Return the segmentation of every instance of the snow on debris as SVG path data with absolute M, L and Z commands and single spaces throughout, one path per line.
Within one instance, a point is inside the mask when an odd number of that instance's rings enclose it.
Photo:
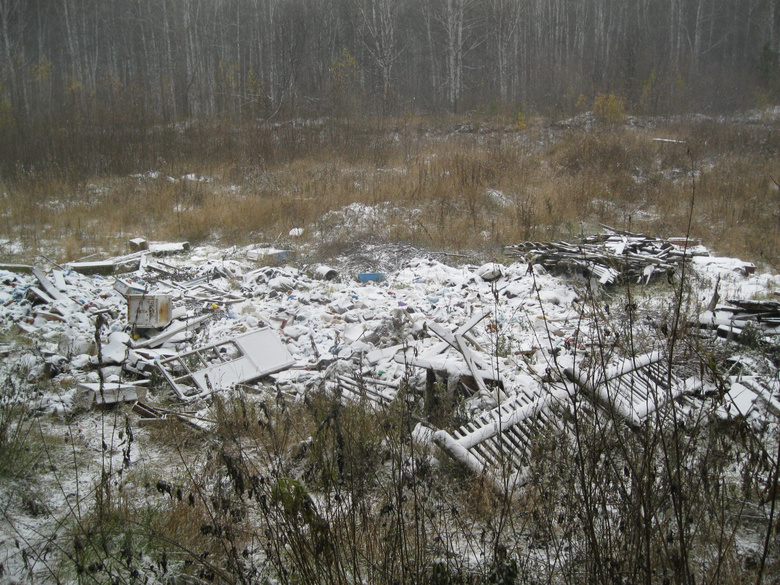
M 278 258 L 279 250 L 250 248 L 241 252 L 202 248 L 187 251 L 180 246 L 157 245 L 157 249 L 181 252 L 162 263 L 147 260 L 137 271 L 117 277 L 85 274 L 56 268 L 47 273 L 45 286 L 36 275 L 0 271 L 0 327 L 7 333 L 13 330 L 37 343 L 41 356 L 61 375 L 94 382 L 98 365 L 108 381 L 117 381 L 153 370 L 156 352 L 172 353 L 223 340 L 263 326 L 273 329 L 295 360 L 295 370 L 319 372 L 323 364 L 338 360 L 351 360 L 358 368 L 361 356 L 395 346 L 413 347 L 420 353 L 440 341 L 427 330 L 430 322 L 454 330 L 479 312 L 491 315 L 470 332 L 476 348 L 498 360 L 500 368 L 509 379 L 523 379 L 550 365 L 552 352 L 557 353 L 575 338 L 587 339 L 596 322 L 585 317 L 589 282 L 583 278 L 553 275 L 539 265 L 530 269 L 527 263 L 452 266 L 430 256 L 407 259 L 399 269 L 382 273 L 384 280 L 359 281 L 359 271 L 347 263 L 346 270 L 321 266 L 257 266 L 258 262 Z M 698 279 L 696 301 L 705 306 L 717 284 L 722 295 L 749 298 L 778 289 L 777 275 L 755 273 L 753 265 L 732 259 L 695 256 L 690 267 Z M 144 348 L 145 341 L 162 332 L 153 330 L 134 330 L 127 314 L 127 300 L 119 291 L 133 285 L 146 294 L 160 293 L 173 299 L 174 326 L 199 317 L 206 319 L 151 348 Z M 404 368 L 387 355 L 373 365 L 378 377 L 390 380 L 404 374 Z M 302 394 L 306 389 L 283 379 L 293 393 Z M 95 329 L 98 323 L 101 356 L 98 364 Z M 460 359 L 444 353 L 444 360 Z
M 173 254 L 162 259 L 141 251 L 136 271 L 119 275 L 85 274 L 63 266 L 29 273 L 0 270 L 0 331 L 9 341 L 0 347 L 4 356 L 0 369 L 5 377 L 21 376 L 30 383 L 46 380 L 45 388 L 24 398 L 36 401 L 40 411 L 72 416 L 84 408 L 83 391 L 101 384 L 142 384 L 143 392 L 128 391 L 127 396 L 145 396 L 152 416 L 155 401 L 185 399 L 201 425 L 208 423 L 209 392 L 222 392 L 219 380 L 199 379 L 204 390 L 190 397 L 166 384 L 143 386 L 159 371 L 159 363 L 181 353 L 228 341 L 258 329 L 270 331 L 293 366 L 275 371 L 258 382 L 294 398 L 303 398 L 311 388 L 342 383 L 348 396 L 354 376 L 376 381 L 376 401 L 391 401 L 401 379 L 409 379 L 413 388 L 425 389 L 427 367 L 452 388 L 472 380 L 466 409 L 473 414 L 488 412 L 506 399 L 529 403 L 544 395 L 546 383 L 599 343 L 604 356 L 614 363 L 603 340 L 613 334 L 603 311 L 627 312 L 619 293 L 609 293 L 593 280 L 579 275 L 556 275 L 541 266 L 519 261 L 509 264 L 453 265 L 421 250 L 412 258 L 388 244 L 389 261 L 382 262 L 383 279 L 360 280 L 359 272 L 377 270 L 377 266 L 360 266 L 360 255 L 331 265 L 265 265 L 265 260 L 287 260 L 286 250 L 253 247 L 227 250 L 160 244 L 154 249 Z M 704 309 L 717 288 L 729 298 L 770 296 L 780 289 L 780 278 L 737 260 L 698 255 L 689 262 L 694 304 Z M 720 409 L 721 416 L 756 416 L 761 408 L 777 409 L 776 387 L 750 376 L 733 378 L 731 405 Z M 159 330 L 135 328 L 125 295 L 130 291 L 166 295 L 172 299 L 171 324 Z M 363 229 L 375 229 L 392 210 L 355 206 L 343 209 L 338 222 Z M 639 327 L 658 327 L 656 316 L 666 300 L 638 295 L 634 300 L 651 317 L 637 320 Z M 22 570 L 19 549 L 8 539 L 0 542 L 7 575 Z M 100 440 L 100 425 L 87 416 L 78 431 L 89 445 Z M 139 444 L 132 460 L 149 456 Z M 230 371 L 231 380 L 242 379 L 243 372 Z M 240 363 L 240 353 L 228 358 Z M 125 393 L 111 399 L 124 400 Z

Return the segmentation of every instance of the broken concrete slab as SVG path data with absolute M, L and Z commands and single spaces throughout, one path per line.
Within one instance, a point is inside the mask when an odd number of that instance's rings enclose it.
M 120 403 L 134 402 L 140 400 L 144 400 L 146 396 L 146 389 L 143 385 L 120 383 L 91 383 L 85 382 L 78 385 L 81 389 L 85 391 L 85 397 L 79 399 L 79 404 L 98 407 L 109 406 Z
M 129 249 L 130 247 L 131 252 L 135 252 L 147 250 L 149 249 L 149 244 L 147 240 L 143 238 L 139 237 L 138 238 L 134 238 L 128 241 Z
M 67 322 L 66 318 L 61 315 L 54 313 L 42 310 L 37 310 L 33 313 L 36 318 L 40 317 L 48 321 L 52 321 Z
M 251 261 L 273 263 L 279 263 L 288 260 L 292 255 L 294 251 L 287 249 L 280 249 L 273 247 L 257 247 L 259 248 L 251 249 L 246 251 L 246 258 Z
M 55 299 L 42 290 L 36 287 L 30 287 L 28 290 L 28 297 L 32 295 L 34 303 L 36 300 L 46 304 L 53 304 Z
M 117 365 L 125 362 L 131 341 L 129 334 L 119 331 L 111 333 L 108 338 L 108 343 L 101 347 L 100 355 L 101 363 L 97 356 L 93 357 L 93 365 Z
M 33 266 L 21 264 L 16 264 L 0 263 L 0 270 L 15 273 L 20 273 L 27 274 L 32 273 Z
M 67 264 L 68 268 L 85 275 L 101 275 L 106 276 L 121 272 L 130 272 L 138 269 L 140 263 L 140 259 L 135 260 L 129 260 L 122 263 L 118 263 L 112 260 L 100 261 L 78 262 L 72 262 Z
M 32 289 L 38 297 L 48 303 L 53 303 L 57 302 L 66 312 L 70 312 L 80 309 L 80 305 L 66 294 L 62 292 L 66 287 L 62 274 L 58 270 L 58 275 L 54 277 L 60 284 L 58 286 L 51 282 L 41 270 L 36 267 L 31 271 L 38 281 L 45 294 L 41 295 L 41 290 L 34 287 Z M 44 300 L 47 298 L 51 300 Z
M 153 256 L 161 256 L 172 255 L 182 253 L 190 250 L 191 247 L 189 242 L 185 241 L 183 242 L 161 242 L 149 243 L 148 250 Z

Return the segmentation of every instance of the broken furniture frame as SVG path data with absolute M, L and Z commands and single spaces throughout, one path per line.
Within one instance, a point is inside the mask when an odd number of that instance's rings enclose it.
M 372 378 L 359 378 L 354 376 L 342 375 L 338 375 L 337 379 L 338 383 L 338 387 L 344 395 L 358 401 L 362 399 L 366 399 L 371 404 L 379 408 L 385 408 L 390 406 L 399 388 L 400 385 Z M 384 392 L 374 387 L 378 386 L 384 388 Z
M 434 433 L 433 440 L 442 450 L 477 474 L 488 473 L 498 488 L 503 489 L 505 485 L 520 486 L 527 482 L 526 469 L 535 439 L 540 432 L 561 431 L 566 429 L 567 410 L 570 414 L 574 392 L 555 384 L 545 395 L 528 397 L 520 391 L 515 397 L 458 429 L 451 434 L 443 429 Z M 700 389 L 703 384 L 701 380 L 694 378 L 684 381 L 669 375 L 661 352 L 652 352 L 617 364 L 594 373 L 576 367 L 564 369 L 564 373 L 600 411 L 616 416 L 632 427 L 637 427 L 650 415 L 671 402 Z
M 427 324 L 429 330 L 443 340 L 429 349 L 419 356 L 412 355 L 408 352 L 400 353 L 395 356 L 395 361 L 402 364 L 425 368 L 429 370 L 441 370 L 466 375 L 470 374 L 473 379 L 479 394 L 486 397 L 491 397 L 498 402 L 507 399 L 502 389 L 503 383 L 497 370 L 489 361 L 484 359 L 470 348 L 466 342 L 471 341 L 472 345 L 478 346 L 468 333 L 477 324 L 490 315 L 489 311 L 475 316 L 452 332 L 433 322 Z M 455 349 L 462 357 L 465 362 L 465 368 L 452 365 L 443 369 L 441 355 L 449 348 Z M 488 382 L 492 382 L 493 388 L 488 388 Z
M 558 388 L 542 396 L 530 397 L 520 392 L 513 398 L 456 430 L 452 434 L 442 429 L 434 433 L 433 440 L 442 450 L 476 474 L 487 473 L 498 489 L 502 489 L 506 486 L 521 486 L 527 483 L 526 467 L 536 438 L 540 432 L 547 432 L 551 429 L 564 430 L 564 418 L 559 411 L 572 401 L 567 390 Z
M 229 339 L 198 348 L 156 361 L 157 366 L 179 398 L 186 401 L 214 392 L 231 388 L 237 384 L 249 382 L 290 367 L 295 362 L 275 331 L 268 328 L 263 328 Z
M 704 383 L 698 378 L 682 380 L 668 371 L 668 364 L 659 350 L 650 353 L 627 359 L 611 367 L 598 368 L 594 371 L 587 371 L 576 366 L 564 369 L 566 377 L 585 391 L 595 402 L 609 413 L 616 414 L 631 426 L 638 427 L 651 414 L 676 399 L 699 390 Z

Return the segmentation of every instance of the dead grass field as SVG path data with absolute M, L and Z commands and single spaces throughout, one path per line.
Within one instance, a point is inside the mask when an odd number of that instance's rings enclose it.
M 413 437 L 420 414 L 420 394 L 407 371 L 395 400 L 381 408 L 343 401 L 325 374 L 298 400 L 269 385 L 261 391 L 242 389 L 214 398 L 205 414 L 216 425 L 203 433 L 178 423 L 132 428 L 136 418 L 120 408 L 95 414 L 43 418 L 38 409 L 43 387 L 27 365 L 5 381 L 5 396 L 35 405 L 29 409 L 0 407 L 0 477 L 14 479 L 23 518 L 45 515 L 46 498 L 36 492 L 44 476 L 63 515 L 50 518 L 51 532 L 33 532 L 20 522 L 15 528 L 30 550 L 39 551 L 49 582 L 185 583 L 605 583 L 758 583 L 778 572 L 775 502 L 779 457 L 773 457 L 777 419 L 755 427 L 738 418 L 722 421 L 704 409 L 653 417 L 638 431 L 612 416 L 598 420 L 578 402 L 568 430 L 533 435 L 528 486 L 500 494 L 486 477 L 472 476 Z M 124 253 L 130 238 L 233 244 L 286 243 L 291 228 L 302 227 L 305 234 L 296 242 L 322 257 L 353 249 L 368 238 L 501 258 L 502 246 L 526 240 L 575 239 L 604 225 L 659 236 L 692 235 L 719 254 L 738 256 L 778 270 L 780 243 L 780 123 L 771 120 L 633 119 L 608 127 L 587 114 L 569 121 L 529 120 L 522 129 L 507 120 L 419 120 L 292 123 L 239 128 L 191 127 L 161 144 L 128 145 L 128 153 L 148 149 L 146 156 L 123 161 L 124 172 L 84 173 L 55 167 L 7 176 L 0 185 L 0 255 L 7 261 L 33 261 L 41 254 L 58 261 Z M 688 328 L 700 308 L 683 280 L 605 297 L 583 289 L 576 310 L 595 323 L 595 341 L 566 351 L 587 352 L 592 371 L 605 371 L 619 345 L 669 348 L 669 370 L 679 362 L 716 380 L 711 405 L 728 390 L 730 349 Z M 541 360 L 560 353 L 556 321 L 545 316 L 535 275 L 530 277 L 540 308 L 518 327 L 547 332 L 537 358 L 517 350 L 516 368 L 539 377 Z M 777 347 L 757 343 L 738 348 L 752 363 L 770 365 L 776 382 Z M 437 427 L 460 426 L 462 402 L 451 401 L 430 417 Z M 514 350 L 495 320 L 492 354 L 497 359 Z M 648 319 L 636 319 L 637 308 L 651 307 Z M 92 424 L 92 433 L 79 434 L 80 424 Z M 442 380 L 431 391 L 448 393 Z
M 146 156 L 123 161 L 122 168 L 134 167 L 132 174 L 90 174 L 48 170 L 18 174 L 0 183 L 2 257 L 7 261 L 30 260 L 41 253 L 61 262 L 92 255 L 124 253 L 128 238 L 142 236 L 152 240 L 184 240 L 232 245 L 264 242 L 283 243 L 291 227 L 304 227 L 303 241 L 318 245 L 322 254 L 331 251 L 327 213 L 354 203 L 383 207 L 386 212 L 374 237 L 448 251 L 475 251 L 497 258 L 503 246 L 525 240 L 569 239 L 597 230 L 600 223 L 657 236 L 680 236 L 688 230 L 719 254 L 737 256 L 776 268 L 780 265 L 780 194 L 772 178 L 780 178 L 780 134 L 777 120 L 718 120 L 693 117 L 674 119 L 627 119 L 623 124 L 602 126 L 589 113 L 568 121 L 530 120 L 521 130 L 509 120 L 438 120 L 409 118 L 391 121 L 338 122 L 334 121 L 294 122 L 229 129 L 218 125 L 189 127 L 160 144 L 128 147 L 128 152 L 149 151 Z M 359 238 L 368 235 L 357 230 L 350 237 Z

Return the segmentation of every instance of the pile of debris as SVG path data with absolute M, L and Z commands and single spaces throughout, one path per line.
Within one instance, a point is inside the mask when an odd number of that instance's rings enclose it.
M 680 268 L 681 263 L 695 254 L 707 253 L 699 243 L 683 238 L 661 239 L 608 228 L 610 233 L 588 237 L 580 243 L 554 242 L 529 242 L 505 247 L 505 254 L 511 257 L 521 258 L 530 263 L 539 264 L 556 273 L 576 272 L 596 278 L 601 284 L 613 284 L 626 282 L 647 283 L 654 277 L 663 276 L 668 277 Z
M 780 333 L 780 301 L 766 300 L 728 299 L 729 305 L 717 305 L 704 312 L 700 317 L 699 322 L 702 327 L 716 329 L 719 337 L 744 342 L 767 340 L 775 340 Z
M 493 466 L 500 449 L 514 449 L 519 470 L 533 432 L 558 423 L 558 413 L 575 394 L 587 397 L 595 411 L 610 411 L 632 426 L 641 425 L 647 413 L 701 389 L 705 380 L 682 380 L 660 369 L 664 359 L 656 353 L 622 363 L 619 353 L 598 352 L 614 368 L 601 377 L 583 374 L 583 360 L 589 360 L 589 347 L 603 342 L 604 323 L 584 307 L 574 286 L 565 278 L 550 275 L 544 267 L 579 266 L 609 283 L 627 277 L 644 279 L 673 269 L 688 256 L 687 246 L 628 233 L 612 233 L 579 245 L 559 244 L 514 246 L 518 256 L 523 248 L 535 264 L 450 266 L 430 257 L 409 258 L 401 269 L 387 274 L 371 267 L 345 275 L 331 266 L 314 265 L 301 268 L 273 265 L 279 258 L 259 252 L 257 246 L 221 250 L 165 244 L 144 245 L 134 265 L 117 258 L 99 263 L 128 273 L 105 275 L 84 264 L 0 271 L 0 326 L 34 339 L 41 373 L 60 382 L 65 390 L 47 397 L 49 406 L 65 410 L 105 407 L 121 402 L 133 403 L 141 425 L 177 419 L 208 427 L 211 396 L 248 383 L 299 399 L 315 387 L 331 386 L 344 397 L 359 397 L 381 408 L 394 400 L 400 387 L 413 388 L 423 406 L 423 421 L 433 410 L 436 387 L 464 397 L 466 413 L 474 417 L 462 430 L 428 428 L 428 438 L 476 471 Z M 732 301 L 737 308 L 728 315 L 731 332 L 748 318 L 773 333 L 780 325 L 780 302 Z M 716 266 L 737 285 L 747 274 L 730 270 L 745 263 L 701 262 L 702 272 Z M 720 324 L 725 308 L 710 314 Z M 780 287 L 778 278 L 763 279 L 769 286 Z M 163 385 L 149 384 L 154 375 Z

